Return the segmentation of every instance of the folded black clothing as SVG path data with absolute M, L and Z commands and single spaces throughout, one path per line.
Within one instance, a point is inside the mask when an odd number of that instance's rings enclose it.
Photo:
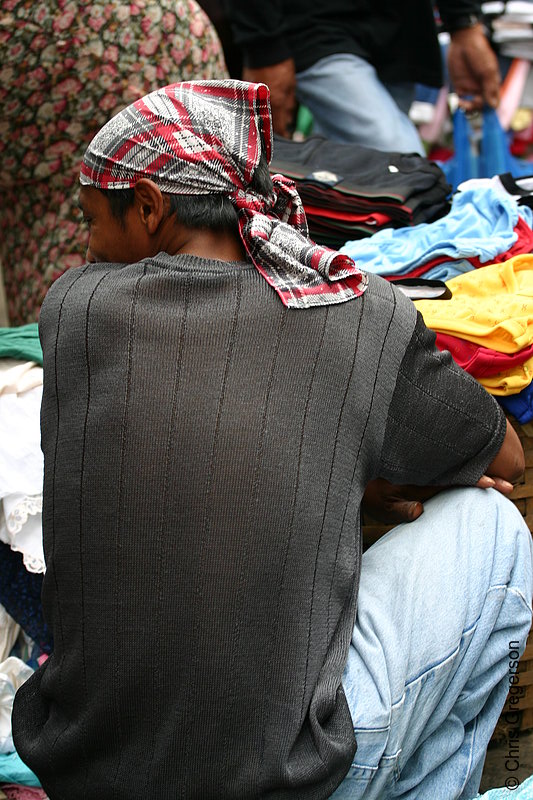
M 387 215 L 385 227 L 400 227 L 433 221 L 447 213 L 450 208 L 451 187 L 439 165 L 415 153 L 409 154 L 379 151 L 353 144 L 337 143 L 316 134 L 300 142 L 275 136 L 272 161 L 270 167 L 272 174 L 280 173 L 294 180 L 305 207 L 312 207 L 314 216 L 320 208 L 357 214 L 353 227 L 361 236 L 361 213 L 380 212 Z M 377 229 L 373 226 L 369 226 L 368 236 Z M 327 228 L 331 219 L 322 222 Z M 349 224 L 349 218 L 344 218 L 344 223 Z
M 291 169 L 299 180 L 315 181 L 320 184 L 324 183 L 343 193 L 353 193 L 370 198 L 381 197 L 405 202 L 408 198 L 438 184 L 446 198 L 452 191 L 441 168 L 421 155 L 379 151 L 354 144 L 334 142 L 318 135 L 313 135 L 302 141 L 289 140 L 275 135 L 271 170 L 284 173 Z M 330 172 L 330 176 L 319 173 Z

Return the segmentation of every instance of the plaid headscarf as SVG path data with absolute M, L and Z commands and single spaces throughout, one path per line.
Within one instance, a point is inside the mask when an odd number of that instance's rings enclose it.
M 274 191 L 267 197 L 254 192 L 249 185 L 261 155 L 261 130 L 263 134 L 267 161 L 271 160 L 272 130 L 268 87 L 264 85 L 232 80 L 218 81 L 194 81 L 174 84 L 153 92 L 126 108 L 110 120 L 93 139 L 84 155 L 79 182 L 106 190 L 132 188 L 140 177 L 151 178 L 163 192 L 192 195 L 221 193 L 227 196 L 238 210 L 240 236 L 252 262 L 288 307 L 299 308 L 343 302 L 361 295 L 367 286 L 367 276 L 358 269 L 350 257 L 313 243 L 308 237 L 307 223 L 302 203 L 293 182 L 280 175 L 272 176 Z

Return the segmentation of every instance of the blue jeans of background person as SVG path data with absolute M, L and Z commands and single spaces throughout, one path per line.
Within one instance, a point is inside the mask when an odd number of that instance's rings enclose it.
M 415 95 L 415 85 L 409 83 L 383 84 L 372 66 L 362 58 L 349 54 L 338 54 L 323 58 L 307 69 L 296 75 L 298 101 L 310 110 L 314 119 L 313 132 L 336 141 L 354 143 L 384 151 L 426 154 L 416 127 L 408 117 L 408 112 Z
M 357 616 L 343 683 L 352 716 L 358 748 L 348 775 L 332 797 L 337 800 L 402 798 L 406 800 L 455 800 L 475 797 L 479 787 L 487 744 L 495 727 L 516 670 L 517 650 L 522 654 L 531 622 L 533 539 L 515 505 L 493 490 L 464 488 L 445 491 L 425 504 L 425 513 L 415 522 L 397 527 L 364 553 Z

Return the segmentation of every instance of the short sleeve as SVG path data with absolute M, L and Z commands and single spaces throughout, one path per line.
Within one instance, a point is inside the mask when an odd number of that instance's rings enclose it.
M 420 485 L 474 485 L 498 453 L 505 437 L 506 421 L 503 411 L 491 395 L 473 378 L 458 366 L 447 351 L 439 351 L 435 345 L 435 334 L 426 327 L 419 313 L 416 326 L 401 363 L 395 388 L 389 408 L 381 456 L 381 476 L 394 483 L 412 483 Z

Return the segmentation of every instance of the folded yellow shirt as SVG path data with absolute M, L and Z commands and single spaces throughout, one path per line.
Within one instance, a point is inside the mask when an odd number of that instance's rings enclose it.
M 451 334 L 503 353 L 514 353 L 533 343 L 533 254 L 520 254 L 505 262 L 489 265 L 458 276 L 446 282 L 452 293 L 450 300 L 415 300 L 415 305 L 423 316 L 426 325 L 433 330 Z

